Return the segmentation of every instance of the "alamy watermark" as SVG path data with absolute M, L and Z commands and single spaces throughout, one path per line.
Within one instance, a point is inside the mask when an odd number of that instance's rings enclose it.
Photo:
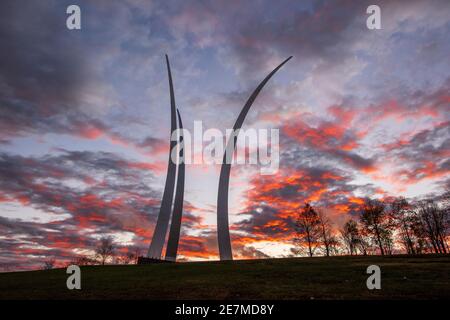
M 366 279 L 366 285 L 369 290 L 372 290 L 377 289 L 377 290 L 381 289 L 381 270 L 379 266 L 377 265 L 371 265 L 367 267 L 366 272 L 366 273 L 371 275 Z
M 377 30 L 381 29 L 381 8 L 377 5 L 370 5 L 369 7 L 368 5 L 366 12 L 369 16 L 366 21 L 366 25 L 369 30 Z
M 67 267 L 66 272 L 66 273 L 71 275 L 66 279 L 66 285 L 69 290 L 71 290 L 75 289 L 80 290 L 81 288 L 81 271 L 79 266 L 75 265 L 71 265 Z
M 268 175 L 277 174 L 279 167 L 279 129 L 252 129 L 254 128 L 236 130 L 228 129 L 224 132 L 214 128 L 203 130 L 203 125 L 202 121 L 194 121 L 194 126 L 193 135 L 188 129 L 178 129 L 173 131 L 171 138 L 172 141 L 178 141 L 177 145 L 171 150 L 171 158 L 173 162 L 182 161 L 186 164 L 242 164 L 259 165 L 261 175 Z
M 77 5 L 69 5 L 66 10 L 66 13 L 69 15 L 66 20 L 66 25 L 67 29 L 72 30 L 80 30 L 81 28 L 81 10 L 79 6 Z

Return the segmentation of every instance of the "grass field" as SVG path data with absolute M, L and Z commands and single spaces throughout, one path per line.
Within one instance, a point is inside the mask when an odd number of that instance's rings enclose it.
M 402 256 L 381 257 L 377 256 L 363 257 L 332 257 L 271 259 L 224 262 L 206 262 L 144 265 L 90 266 L 81 267 L 81 277 L 82 289 L 69 291 L 66 287 L 67 274 L 64 269 L 41 271 L 6 273 L 0 274 L 0 299 L 309 299 L 427 299 L 450 298 L 450 256 L 433 256 L 412 257 Z M 366 286 L 366 267 L 372 264 L 380 265 L 381 271 L 381 290 L 368 290 Z

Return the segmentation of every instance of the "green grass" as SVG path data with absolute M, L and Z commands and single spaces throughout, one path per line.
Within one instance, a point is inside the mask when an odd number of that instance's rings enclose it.
M 66 285 L 67 274 L 64 269 L 41 271 L 6 273 L 0 274 L 0 299 L 309 299 L 427 299 L 450 298 L 450 255 L 442 256 L 430 255 L 414 257 L 403 256 L 381 257 L 377 256 L 363 257 L 332 257 L 273 259 L 220 262 L 205 262 L 143 265 L 93 266 L 81 267 L 82 290 L 67 290 Z M 368 290 L 366 286 L 366 267 L 372 264 L 380 265 L 382 290 Z

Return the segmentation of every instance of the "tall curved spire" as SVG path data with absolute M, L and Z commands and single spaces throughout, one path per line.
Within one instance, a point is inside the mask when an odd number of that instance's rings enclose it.
M 166 236 L 171 213 L 173 196 L 175 183 L 176 170 L 176 166 L 171 157 L 171 150 L 173 150 L 176 145 L 176 141 L 170 140 L 170 145 L 168 167 L 165 186 L 161 203 L 160 211 L 158 217 L 154 232 L 147 256 L 150 258 L 160 259 Z M 170 92 L 171 116 L 171 135 L 176 129 L 176 109 L 174 91 L 169 59 L 167 55 L 165 55 L 168 73 Z
M 183 127 L 181 118 L 178 108 L 177 111 L 180 132 L 179 141 L 179 151 L 178 170 L 177 177 L 175 198 L 169 235 L 166 251 L 165 259 L 169 261 L 176 261 L 178 247 L 180 234 L 180 230 L 182 218 L 184 196 L 185 174 L 184 152 Z
M 227 159 L 231 159 L 236 146 L 237 136 L 241 128 L 247 114 L 255 99 L 268 81 L 284 64 L 292 58 L 292 56 L 285 60 L 272 71 L 266 77 L 253 92 L 245 104 L 238 117 L 233 127 L 233 134 L 229 137 L 235 137 L 229 139 L 227 146 L 224 153 L 219 180 L 217 208 L 217 224 L 218 242 L 220 258 L 222 260 L 233 260 L 229 230 L 228 211 L 228 194 L 231 165 L 231 161 L 227 161 Z

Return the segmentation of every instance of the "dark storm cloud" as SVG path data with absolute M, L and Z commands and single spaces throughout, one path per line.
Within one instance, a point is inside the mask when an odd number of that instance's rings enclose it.
M 287 230 L 290 234 L 294 227 L 294 219 L 284 219 L 279 217 L 279 209 L 271 206 L 269 203 L 268 205 L 254 203 L 245 214 L 249 214 L 250 217 L 241 221 L 237 225 L 240 231 L 245 231 L 251 234 L 255 234 L 270 238 L 275 236 L 285 234 Z M 283 191 L 281 190 L 275 191 L 277 198 Z M 285 197 L 288 199 L 293 197 Z M 275 221 L 277 223 L 270 223 Z
M 369 158 L 365 158 L 355 153 L 349 151 L 339 150 L 338 149 L 336 150 L 329 151 L 330 156 L 335 156 L 335 157 L 350 165 L 350 166 L 360 170 L 368 170 L 368 171 L 372 170 L 375 160 Z
M 38 224 L 34 222 L 27 222 L 21 221 L 17 219 L 9 219 L 4 217 L 0 217 L 0 227 L 3 235 L 26 234 L 30 237 L 34 237 L 36 240 L 46 234 L 41 229 L 37 228 Z
M 141 148 L 147 152 L 153 154 L 151 155 L 156 155 L 160 153 L 167 153 L 169 149 L 169 145 L 166 140 L 164 140 L 148 136 L 141 141 L 137 143 L 137 147 Z
M 2 40 L 0 54 L 0 139 L 5 142 L 12 137 L 26 135 L 32 133 L 63 133 L 76 135 L 86 138 L 94 138 L 103 133 L 114 135 L 111 128 L 115 127 L 107 117 L 106 110 L 117 103 L 111 80 L 107 78 L 104 62 L 121 44 L 123 34 L 117 31 L 123 31 L 133 5 L 117 1 L 75 2 L 82 7 L 82 30 L 69 31 L 66 26 L 66 7 L 74 2 L 66 0 L 60 1 L 49 0 L 42 1 L 6 0 L 1 2 L 0 19 L 0 36 Z M 121 117 L 120 121 L 126 122 L 125 117 Z
M 337 0 L 335 1 L 289 1 L 277 2 L 271 1 L 245 2 L 215 1 L 211 2 L 195 1 L 174 4 L 170 3 L 160 5 L 167 16 L 169 27 L 173 29 L 176 36 L 193 38 L 193 43 L 201 47 L 210 46 L 217 46 L 226 51 L 227 56 L 232 55 L 231 60 L 243 74 L 253 73 L 262 67 L 266 67 L 273 57 L 286 57 L 292 55 L 296 58 L 296 64 L 307 64 L 312 61 L 339 64 L 347 57 L 355 54 L 353 46 L 368 35 L 366 24 L 368 6 L 374 3 L 368 0 L 363 1 Z M 399 17 L 405 22 L 414 17 L 407 14 L 416 8 L 423 11 L 424 1 L 388 1 L 380 0 L 376 4 L 383 8 L 383 23 L 388 25 L 396 21 L 390 14 L 406 14 Z M 444 0 L 432 1 L 428 7 L 432 11 L 448 10 L 448 3 Z
M 331 2 L 316 2 L 312 4 L 312 8 L 292 10 L 291 6 L 286 6 L 282 3 L 273 4 L 271 10 L 259 10 L 259 15 L 252 15 L 252 19 L 238 19 L 238 30 L 230 35 L 232 38 L 232 51 L 244 65 L 247 71 L 263 66 L 270 60 L 275 50 L 278 55 L 285 56 L 294 55 L 298 61 L 306 62 L 305 60 L 321 58 L 326 59 L 331 59 L 336 63 L 343 59 L 352 42 L 356 40 L 355 34 L 357 30 L 352 33 L 350 29 L 354 21 L 364 19 L 365 8 L 363 2 L 333 1 Z M 253 10 L 252 6 L 248 3 L 248 11 Z
M 0 85 L 1 89 L 0 102 L 0 135 L 9 136 L 26 131 L 64 131 L 65 124 L 61 116 L 65 114 L 69 114 L 77 108 L 78 94 L 89 74 L 88 66 L 83 62 L 83 52 L 79 45 L 79 38 L 70 34 L 65 26 L 65 7 L 55 1 L 38 2 L 34 1 L 13 1 L 7 0 L 2 2 L 0 13 L 0 37 L 2 41 L 0 53 Z
M 173 26 L 179 33 L 193 35 L 199 45 L 219 44 L 235 56 L 234 62 L 241 66 L 247 73 L 266 65 L 274 53 L 283 56 L 294 55 L 300 61 L 312 58 L 333 58 L 337 63 L 348 50 L 349 44 L 353 42 L 358 29 L 350 30 L 355 20 L 365 21 L 365 3 L 342 0 L 328 2 L 322 1 L 302 2 L 288 1 L 288 5 L 284 2 L 241 2 L 232 4 L 228 1 L 202 2 L 198 1 L 183 4 L 176 9 L 172 8 Z M 193 24 L 202 20 L 201 24 Z

